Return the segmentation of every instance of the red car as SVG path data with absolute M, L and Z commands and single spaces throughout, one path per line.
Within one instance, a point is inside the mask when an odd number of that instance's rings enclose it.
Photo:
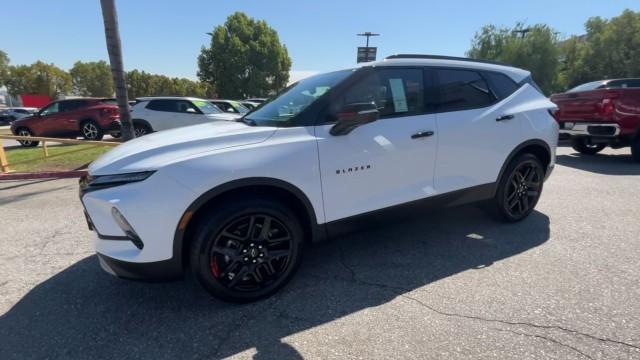
M 63 100 L 53 102 L 44 107 L 34 115 L 14 121 L 11 126 L 12 133 L 16 135 L 27 136 L 58 137 L 67 137 L 73 138 L 81 136 L 88 140 L 100 140 L 107 133 L 119 133 L 120 129 L 119 114 L 115 99 L 103 98 L 77 98 L 73 99 Z M 38 141 L 19 141 L 23 146 L 28 147 L 38 146 Z
M 561 138 L 571 138 L 573 148 L 577 151 L 584 154 L 596 154 L 608 146 L 614 148 L 631 147 L 633 159 L 640 162 L 640 79 L 618 79 L 614 80 L 604 80 L 587 83 L 570 90 L 565 93 L 552 95 L 550 100 L 558 105 L 558 109 L 554 114 L 559 124 Z

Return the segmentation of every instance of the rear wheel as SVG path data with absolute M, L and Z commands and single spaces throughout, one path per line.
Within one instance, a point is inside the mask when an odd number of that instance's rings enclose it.
M 102 139 L 104 135 L 102 129 L 94 121 L 90 120 L 82 123 L 81 126 L 81 132 L 84 139 L 97 141 Z
M 151 133 L 152 131 L 149 126 L 146 125 L 141 123 L 135 123 L 134 126 L 134 133 L 135 137 L 140 137 Z
M 572 148 L 578 152 L 583 154 L 592 155 L 596 154 L 603 150 L 606 146 L 606 144 L 594 144 L 589 141 L 585 138 L 577 138 L 572 140 Z
M 191 268 L 203 287 L 214 296 L 227 301 L 243 303 L 257 300 L 273 294 L 281 288 L 290 280 L 301 261 L 304 242 L 302 228 L 298 219 L 290 209 L 276 200 L 266 199 L 247 199 L 230 201 L 210 211 L 199 223 L 191 249 Z
M 522 154 L 513 160 L 507 167 L 501 179 L 493 202 L 501 219 L 508 222 L 517 222 L 527 217 L 534 209 L 538 201 L 542 191 L 544 178 L 544 172 L 543 167 L 539 159 L 535 156 L 531 154 Z
M 34 147 L 38 146 L 39 142 L 40 141 L 24 140 L 18 140 L 19 143 L 24 147 Z M 18 136 L 26 136 L 30 137 L 34 135 L 33 134 L 32 131 L 26 128 L 21 128 L 16 131 Z

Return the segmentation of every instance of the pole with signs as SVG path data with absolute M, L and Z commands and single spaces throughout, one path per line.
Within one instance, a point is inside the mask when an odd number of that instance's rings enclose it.
M 361 33 L 356 36 L 366 36 L 366 47 L 358 47 L 357 52 L 357 63 L 375 61 L 377 54 L 377 47 L 369 47 L 369 38 L 373 36 L 380 36 L 380 34 L 369 32 Z

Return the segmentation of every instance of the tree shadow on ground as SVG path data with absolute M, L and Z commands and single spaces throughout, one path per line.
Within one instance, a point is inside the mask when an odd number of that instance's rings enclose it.
M 307 254 L 303 265 L 292 283 L 275 296 L 257 303 L 242 305 L 227 304 L 211 298 L 189 277 L 183 282 L 160 284 L 137 283 L 112 278 L 100 269 L 94 256 L 83 259 L 36 286 L 0 318 L 0 359 L 27 358 L 150 358 L 216 358 L 230 356 L 247 350 L 256 352 L 255 359 L 288 359 L 303 358 L 295 349 L 281 340 L 287 336 L 328 323 L 367 308 L 383 305 L 397 297 L 449 276 L 471 269 L 480 269 L 543 244 L 549 237 L 549 218 L 536 211 L 525 221 L 515 224 L 498 224 L 476 208 L 468 206 L 434 213 L 426 213 L 420 218 L 382 227 L 361 230 L 356 234 L 312 247 Z

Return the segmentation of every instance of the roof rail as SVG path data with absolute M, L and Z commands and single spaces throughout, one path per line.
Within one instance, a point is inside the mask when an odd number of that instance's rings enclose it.
M 396 54 L 385 57 L 385 59 L 426 59 L 447 60 L 451 60 L 482 63 L 490 64 L 508 66 L 512 66 L 505 63 L 489 60 L 475 59 L 462 57 L 446 56 L 440 55 L 418 54 Z

